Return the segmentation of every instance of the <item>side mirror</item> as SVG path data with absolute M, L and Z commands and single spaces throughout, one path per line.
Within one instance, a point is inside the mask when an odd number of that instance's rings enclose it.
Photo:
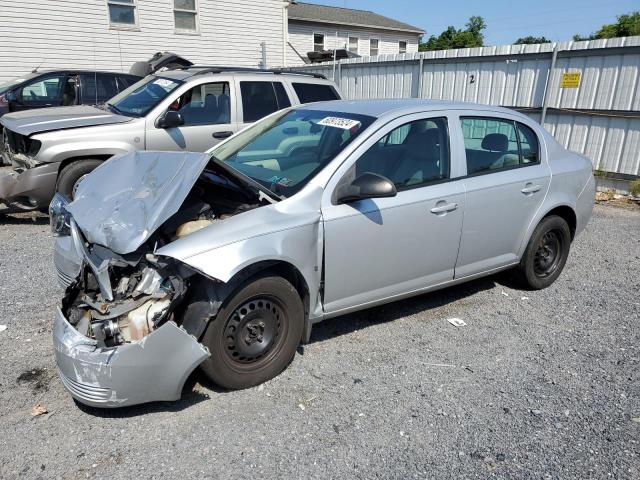
M 184 120 L 182 116 L 179 112 L 173 111 L 168 111 L 162 116 L 158 119 L 157 123 L 157 127 L 165 129 L 178 127 L 184 125 Z
M 337 204 L 343 204 L 365 199 L 393 197 L 397 195 L 397 191 L 395 185 L 390 180 L 383 176 L 369 172 L 365 172 L 350 183 L 339 187 L 337 194 Z

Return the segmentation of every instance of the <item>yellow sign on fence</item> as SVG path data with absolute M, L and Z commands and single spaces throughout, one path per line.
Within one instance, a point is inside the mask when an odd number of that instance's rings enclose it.
M 561 88 L 578 88 L 580 85 L 581 76 L 581 72 L 568 72 L 562 74 Z

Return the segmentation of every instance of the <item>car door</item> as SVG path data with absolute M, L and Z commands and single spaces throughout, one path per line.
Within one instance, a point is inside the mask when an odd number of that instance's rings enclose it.
M 526 230 L 543 201 L 550 182 L 550 172 L 546 159 L 542 157 L 537 136 L 532 128 L 514 119 L 493 117 L 467 116 L 462 115 L 457 128 L 461 128 L 465 146 L 465 159 L 468 173 L 464 183 L 467 194 L 465 218 L 456 270 L 456 279 L 516 263 Z
M 75 77 L 64 74 L 52 74 L 39 77 L 35 80 L 23 86 L 18 90 L 12 110 L 15 111 L 75 104 L 76 96 Z
M 209 149 L 238 130 L 238 125 L 235 119 L 235 95 L 232 83 L 227 81 L 217 81 L 204 83 L 194 86 L 172 100 L 168 110 L 180 113 L 184 122 L 182 126 L 167 128 L 159 127 L 158 118 L 149 117 L 147 121 L 146 144 L 148 150 L 182 150 L 198 152 L 203 152 Z
M 359 306 L 421 290 L 453 279 L 465 204 L 463 181 L 458 179 L 458 166 L 451 164 L 451 153 L 461 149 L 450 143 L 448 131 L 449 119 L 445 116 L 419 114 L 404 117 L 389 124 L 360 147 L 351 158 L 358 158 L 342 166 L 332 178 L 326 190 L 322 205 L 325 256 L 323 301 L 326 314 L 344 312 Z M 396 197 L 362 200 L 345 204 L 336 204 L 335 192 L 345 182 L 349 182 L 366 172 L 376 173 L 392 180 L 398 191 Z

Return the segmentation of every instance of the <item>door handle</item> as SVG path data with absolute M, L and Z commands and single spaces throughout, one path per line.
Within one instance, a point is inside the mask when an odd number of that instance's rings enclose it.
M 212 137 L 218 139 L 222 139 L 230 137 L 234 133 L 231 131 L 223 131 L 221 132 L 214 132 L 212 135 Z
M 436 207 L 430 209 L 430 212 L 436 214 L 445 214 L 448 212 L 454 211 L 458 208 L 458 204 L 456 203 L 450 203 L 442 205 L 441 206 L 439 201 Z
M 536 185 L 529 183 L 527 183 L 523 189 L 522 188 L 521 192 L 526 195 L 532 194 L 538 192 L 541 188 L 541 186 L 536 184 Z

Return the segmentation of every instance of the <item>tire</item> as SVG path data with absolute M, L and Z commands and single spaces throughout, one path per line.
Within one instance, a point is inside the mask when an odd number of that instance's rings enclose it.
M 234 390 L 252 387 L 273 378 L 283 371 L 292 361 L 302 336 L 304 321 L 304 310 L 302 300 L 293 285 L 282 277 L 267 275 L 251 279 L 242 285 L 220 309 L 214 320 L 210 321 L 201 342 L 209 348 L 211 356 L 201 364 L 201 369 L 210 380 L 221 387 Z
M 543 289 L 551 285 L 560 275 L 566 263 L 570 251 L 571 235 L 567 222 L 561 217 L 553 215 L 542 219 L 534 231 L 518 268 L 521 282 L 527 287 L 536 290 Z
M 58 177 L 56 191 L 64 195 L 68 198 L 72 200 L 74 199 L 75 188 L 79 180 L 103 163 L 101 160 L 93 159 L 88 159 L 84 160 L 78 160 L 64 167 Z

